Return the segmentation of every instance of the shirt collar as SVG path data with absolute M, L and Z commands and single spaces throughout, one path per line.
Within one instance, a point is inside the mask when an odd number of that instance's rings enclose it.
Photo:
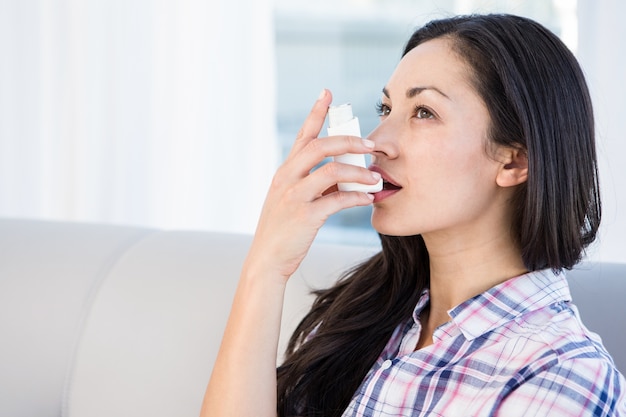
M 413 312 L 413 321 L 417 324 L 421 323 L 420 322 L 420 318 L 419 317 L 421 313 L 421 312 L 428 304 L 430 300 L 429 290 L 430 289 L 426 288 L 422 290 L 422 291 L 416 306 Z
M 568 285 L 563 272 L 556 273 L 550 269 L 532 272 L 510 279 L 496 286 L 485 292 L 462 303 L 448 312 L 454 322 L 468 340 L 472 340 L 528 312 L 538 310 L 558 302 L 571 301 L 571 297 Z
M 538 310 L 558 302 L 571 301 L 571 297 L 567 281 L 563 272 L 556 273 L 550 269 L 546 269 L 527 273 L 508 280 L 462 303 L 448 311 L 453 323 L 462 333 L 467 340 L 472 340 L 528 312 Z M 420 313 L 429 300 L 429 295 L 427 289 L 422 295 L 414 311 L 413 318 L 417 321 Z

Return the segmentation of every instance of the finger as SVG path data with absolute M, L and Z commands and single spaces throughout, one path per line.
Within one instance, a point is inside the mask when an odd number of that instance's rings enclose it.
M 352 136 L 332 136 L 334 137 L 320 138 L 310 142 L 299 152 L 291 157 L 287 162 L 288 169 L 294 174 L 299 177 L 307 175 L 312 169 L 320 164 L 327 158 L 342 155 L 347 153 L 360 154 L 366 154 L 371 153 L 375 145 L 373 141 Z
M 319 135 L 324 123 L 329 106 L 332 101 L 332 95 L 330 91 L 326 89 L 323 89 L 298 133 L 290 154 L 296 153 Z
M 345 192 L 339 191 L 324 196 L 312 203 L 312 208 L 325 216 L 324 221 L 333 214 L 345 209 L 360 206 L 366 206 L 371 204 L 374 198 L 372 194 L 360 192 Z
M 312 173 L 299 182 L 297 186 L 294 190 L 294 197 L 307 201 L 313 201 L 327 194 L 339 183 L 358 183 L 368 185 L 372 185 L 377 184 L 381 177 L 379 173 L 370 171 L 368 169 L 340 163 L 334 162 L 329 162 Z

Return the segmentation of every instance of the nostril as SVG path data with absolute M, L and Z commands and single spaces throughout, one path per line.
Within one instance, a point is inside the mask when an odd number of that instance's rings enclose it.
M 372 162 L 374 162 L 378 159 L 389 159 L 391 158 L 389 154 L 385 151 L 384 150 L 378 149 L 375 147 L 373 151 L 370 153 L 372 160 Z

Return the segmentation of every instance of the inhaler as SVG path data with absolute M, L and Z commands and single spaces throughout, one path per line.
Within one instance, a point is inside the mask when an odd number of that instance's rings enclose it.
M 360 127 L 358 118 L 353 115 L 351 104 L 348 103 L 337 106 L 330 106 L 328 112 L 329 120 L 328 135 L 331 136 L 345 135 L 361 137 Z M 341 191 L 357 191 L 369 193 L 373 193 L 381 191 L 383 187 L 383 180 L 381 179 L 376 185 L 371 185 L 356 183 L 339 183 L 337 188 Z M 335 156 L 334 161 L 366 168 L 365 154 L 358 154 L 346 153 L 346 154 Z

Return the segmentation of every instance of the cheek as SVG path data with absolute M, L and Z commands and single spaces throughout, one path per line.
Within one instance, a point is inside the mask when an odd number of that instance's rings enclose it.
M 455 192 L 461 195 L 478 192 L 482 189 L 492 188 L 495 185 L 496 165 L 494 161 L 488 157 L 483 146 L 465 146 L 459 145 L 456 149 L 452 150 L 442 159 L 441 168 L 446 172 L 441 174 L 446 177 L 447 188 L 451 192 Z
M 415 164 L 411 178 L 412 197 L 429 203 L 429 209 L 445 211 L 461 208 L 470 210 L 482 206 L 484 202 L 491 198 L 496 186 L 497 163 L 488 157 L 482 144 L 468 141 L 460 141 L 452 146 L 433 148 L 422 154 L 422 163 Z
M 440 193 L 440 199 L 437 204 L 445 208 L 441 213 L 451 217 L 455 217 L 459 221 L 471 221 L 482 216 L 489 211 L 491 206 L 496 199 L 498 188 L 496 183 L 497 165 L 482 152 L 478 155 L 473 155 L 469 158 L 457 160 L 457 166 L 450 173 L 447 180 L 441 187 L 447 191 Z
M 456 189 L 462 189 L 477 175 L 481 172 L 486 158 L 483 150 L 471 145 L 468 141 L 461 140 L 444 142 L 427 147 L 419 152 L 414 152 L 407 160 L 415 163 L 407 162 L 408 168 L 411 173 L 411 181 L 418 188 L 426 187 L 430 192 L 434 192 L 430 186 L 439 187 L 445 184 L 446 188 L 439 191 L 444 193 L 452 191 L 449 187 Z

